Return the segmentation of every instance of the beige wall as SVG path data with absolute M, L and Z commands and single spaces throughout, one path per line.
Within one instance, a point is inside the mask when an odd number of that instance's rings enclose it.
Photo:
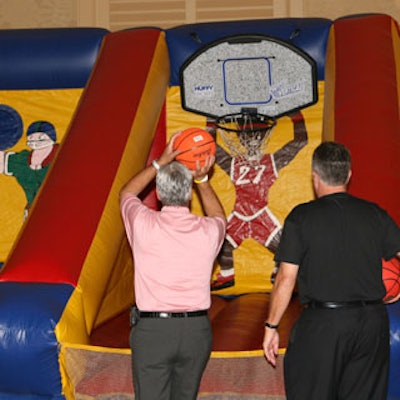
M 114 31 L 139 26 L 154 26 L 163 28 L 196 22 L 285 17 L 323 17 L 333 19 L 343 16 L 352 14 L 378 12 L 392 15 L 396 20 L 400 21 L 400 0 L 272 0 L 122 0 L 0 0 L 0 29 L 21 28 L 96 26 L 103 27 Z
M 58 27 L 72 27 L 77 26 L 77 0 L 0 0 L 0 29 L 21 28 Z
M 304 0 L 304 12 L 305 16 L 326 17 L 333 19 L 343 16 L 352 14 L 373 13 L 384 13 L 393 16 L 396 20 L 400 22 L 400 1 L 398 0 L 339 0 Z

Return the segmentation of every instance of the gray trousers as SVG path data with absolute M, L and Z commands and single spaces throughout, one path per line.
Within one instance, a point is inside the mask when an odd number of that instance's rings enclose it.
M 210 356 L 212 345 L 212 335 L 211 324 L 207 315 L 198 317 L 174 318 L 141 318 L 135 327 L 131 327 L 130 338 L 130 343 L 132 351 L 132 362 L 133 382 L 135 393 L 135 400 L 187 400 L 196 399 L 203 372 Z

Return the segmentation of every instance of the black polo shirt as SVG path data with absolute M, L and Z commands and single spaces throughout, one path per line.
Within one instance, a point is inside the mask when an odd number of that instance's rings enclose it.
M 342 192 L 324 196 L 308 203 L 301 204 L 294 208 L 285 220 L 282 236 L 275 260 L 299 265 L 298 288 L 301 303 L 306 303 L 311 300 L 324 301 L 374 300 L 383 298 L 386 292 L 382 280 L 382 258 L 391 259 L 400 249 L 400 229 L 386 211 L 375 204 Z

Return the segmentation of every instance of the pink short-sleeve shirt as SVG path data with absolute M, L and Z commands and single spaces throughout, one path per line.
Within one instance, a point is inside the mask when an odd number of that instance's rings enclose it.
M 192 214 L 187 207 L 164 206 L 160 211 L 151 210 L 143 204 L 137 196 L 127 193 L 121 197 L 121 211 L 128 239 L 133 251 L 135 274 L 135 294 L 137 307 L 143 311 L 162 311 L 169 312 L 192 311 L 210 308 L 210 280 L 214 261 L 220 249 L 225 236 L 226 225 L 225 220 L 219 217 L 202 217 Z

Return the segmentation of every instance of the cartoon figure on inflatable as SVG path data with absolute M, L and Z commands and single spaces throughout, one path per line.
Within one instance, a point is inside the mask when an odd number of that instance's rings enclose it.
M 25 218 L 42 183 L 50 166 L 51 162 L 55 156 L 58 146 L 56 143 L 56 132 L 54 126 L 50 122 L 44 121 L 35 121 L 27 128 L 27 145 L 30 150 L 23 150 L 19 153 L 13 152 L 5 152 L 0 150 L 0 172 L 8 176 L 14 176 L 22 187 L 26 196 L 27 202 L 24 213 Z

